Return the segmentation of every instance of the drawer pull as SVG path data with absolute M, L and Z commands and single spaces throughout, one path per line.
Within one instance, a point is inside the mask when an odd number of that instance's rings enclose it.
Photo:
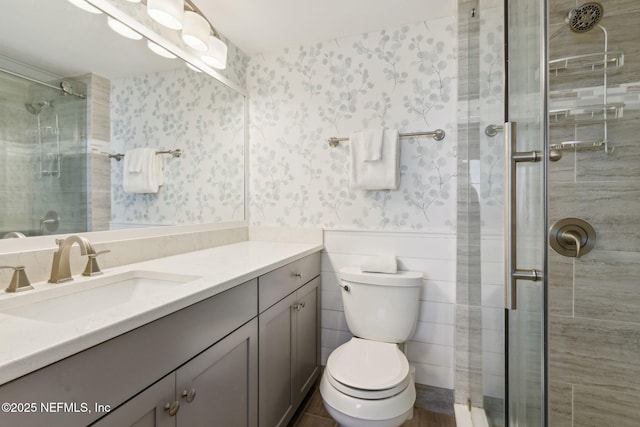
M 296 273 L 292 273 L 292 276 L 298 278 L 298 279 L 302 278 L 302 273 L 300 272 Z
M 175 402 L 167 403 L 165 405 L 163 410 L 168 411 L 168 414 L 173 417 L 177 414 L 179 410 L 180 404 L 178 401 L 173 401 Z
M 193 388 L 188 391 L 183 389 L 182 396 L 183 397 L 186 399 L 187 403 L 190 403 L 195 399 L 196 395 L 196 389 Z

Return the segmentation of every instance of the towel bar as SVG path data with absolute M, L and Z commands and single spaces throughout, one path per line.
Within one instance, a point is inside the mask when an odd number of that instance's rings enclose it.
M 178 159 L 183 153 L 184 152 L 180 149 L 174 149 L 176 150 L 157 151 L 156 154 L 170 154 Z M 109 153 L 108 158 L 113 158 L 119 161 L 126 155 L 122 153 L 118 153 L 116 154 L 110 154 Z
M 438 141 L 442 141 L 445 137 L 445 131 L 441 129 L 437 129 L 434 131 L 412 132 L 410 133 L 399 133 L 399 138 L 422 136 L 432 136 L 434 140 Z M 328 140 L 329 145 L 334 148 L 338 146 L 340 142 L 349 140 L 349 137 L 330 137 Z

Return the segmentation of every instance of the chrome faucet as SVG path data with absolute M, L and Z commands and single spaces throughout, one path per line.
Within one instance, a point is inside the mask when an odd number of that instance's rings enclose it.
M 78 243 L 82 255 L 89 255 L 89 261 L 86 269 L 84 275 L 93 275 L 101 273 L 96 262 L 95 258 L 98 254 L 95 251 L 91 243 L 85 237 L 73 235 L 63 239 L 56 239 L 59 249 L 54 253 L 50 279 L 47 281 L 50 283 L 60 283 L 73 280 L 70 267 L 70 250 L 74 243 Z
M 14 271 L 11 281 L 9 285 L 4 291 L 12 293 L 30 289 L 33 289 L 27 276 L 25 270 L 25 266 L 21 265 L 19 266 L 0 266 L 0 269 L 13 269 Z

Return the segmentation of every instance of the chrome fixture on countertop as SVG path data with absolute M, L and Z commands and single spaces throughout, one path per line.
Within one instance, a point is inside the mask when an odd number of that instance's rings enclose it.
M 25 290 L 33 289 L 27 276 L 25 270 L 25 266 L 22 265 L 18 266 L 0 266 L 0 269 L 5 269 L 9 268 L 14 270 L 12 278 L 9 285 L 5 290 L 7 292 L 13 293 Z
M 72 235 L 64 239 L 56 239 L 59 249 L 54 253 L 50 279 L 47 281 L 50 283 L 62 283 L 73 279 L 70 269 L 70 250 L 74 243 L 78 243 L 82 255 L 88 255 L 89 259 L 83 275 L 90 276 L 101 274 L 96 258 L 100 254 L 105 253 L 110 251 L 96 252 L 89 240 L 81 236 Z

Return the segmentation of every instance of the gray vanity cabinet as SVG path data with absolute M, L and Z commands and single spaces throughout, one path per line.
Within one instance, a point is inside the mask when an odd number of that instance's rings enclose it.
M 166 420 L 164 405 L 177 400 L 181 405 L 177 415 L 185 415 L 190 412 L 209 419 L 215 410 L 224 416 L 241 408 L 241 412 L 232 414 L 232 423 L 237 419 L 246 419 L 247 423 L 221 425 L 256 427 L 257 423 L 257 278 L 230 289 L 15 380 L 0 387 L 0 400 L 4 402 L 62 402 L 76 405 L 78 410 L 37 411 L 33 413 L 0 413 L 0 426 L 40 427 L 61 425 L 70 426 L 85 426 L 99 420 L 101 426 L 152 425 L 162 426 L 169 425 L 197 426 L 198 422 L 180 422 L 180 416 L 176 418 L 178 425 Z M 196 397 L 190 404 L 180 395 L 185 388 L 188 393 L 194 387 L 197 391 Z M 173 385 L 170 390 L 166 386 L 170 381 Z
M 96 423 L 95 427 L 186 427 L 210 425 L 236 427 L 252 427 L 257 425 L 257 320 L 254 319 L 135 397 Z
M 319 267 L 320 257 L 319 252 L 259 278 L 259 423 L 260 427 L 286 426 L 292 417 L 319 374 L 319 359 L 320 355 L 319 338 L 319 296 L 320 288 Z M 280 300 L 272 305 L 273 301 Z
M 319 333 L 320 252 L 295 261 L 263 275 L 132 330 L 0 386 L 0 402 L 65 403 L 78 411 L 39 411 L 35 413 L 0 413 L 0 426 L 40 427 L 46 425 L 84 426 L 189 427 L 208 425 L 227 427 L 265 427 L 286 426 L 319 375 L 320 346 Z

